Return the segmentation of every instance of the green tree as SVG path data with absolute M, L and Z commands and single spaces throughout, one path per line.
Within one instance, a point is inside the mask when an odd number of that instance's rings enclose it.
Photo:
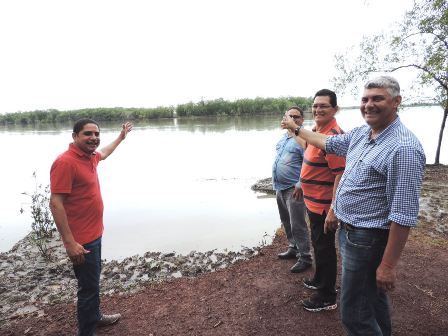
M 426 98 L 429 102 L 436 103 L 441 106 L 444 112 L 440 128 L 439 136 L 435 159 L 435 164 L 439 164 L 441 145 L 448 112 L 448 2 L 444 0 L 420 0 L 414 2 L 413 8 L 406 13 L 402 22 L 398 23 L 393 32 L 388 34 L 381 34 L 364 38 L 360 44 L 359 55 L 351 50 L 345 54 L 336 55 L 336 67 L 340 74 L 334 79 L 335 85 L 339 92 L 343 92 L 346 88 L 351 87 L 353 93 L 357 91 L 360 82 L 365 80 L 371 74 L 377 72 L 390 72 L 407 71 L 415 76 L 414 88 L 426 88 L 430 87 L 434 89 L 432 97 Z

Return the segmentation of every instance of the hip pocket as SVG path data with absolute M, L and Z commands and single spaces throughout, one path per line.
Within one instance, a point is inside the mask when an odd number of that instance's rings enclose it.
M 373 246 L 375 242 L 375 237 L 368 231 L 370 230 L 351 230 L 345 232 L 347 245 L 358 248 L 365 249 L 371 249 Z

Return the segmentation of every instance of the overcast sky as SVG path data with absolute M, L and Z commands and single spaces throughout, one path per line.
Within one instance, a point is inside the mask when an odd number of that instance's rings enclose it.
M 411 7 L 411 0 L 398 1 L 382 0 L 323 0 L 319 1 L 279 0 L 166 0 L 154 1 L 122 0 L 75 0 L 16 0 L 0 2 L 0 113 L 54 108 L 62 110 L 92 107 L 152 107 L 220 98 L 228 99 L 289 96 L 310 96 L 323 87 L 332 88 L 330 80 L 335 74 L 333 57 L 335 53 L 344 52 L 361 40 L 362 36 L 387 31 L 391 24 L 402 19 L 405 11 Z M 353 103 L 353 98 L 342 99 L 341 105 Z

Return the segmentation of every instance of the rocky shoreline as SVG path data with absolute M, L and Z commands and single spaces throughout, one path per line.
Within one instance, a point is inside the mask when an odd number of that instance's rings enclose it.
M 54 237 L 47 242 L 51 252 L 51 260 L 47 260 L 41 256 L 37 249 L 28 236 L 21 240 L 8 252 L 0 254 L 0 324 L 30 314 L 38 316 L 43 315 L 45 305 L 74 301 L 76 297 L 76 289 L 77 283 L 74 277 L 72 267 L 57 232 Z M 133 293 L 142 288 L 144 284 L 180 277 L 193 277 L 206 272 L 212 272 L 241 260 L 247 259 L 258 254 L 261 247 L 247 248 L 237 252 L 219 252 L 215 251 L 201 252 L 192 251 L 187 255 L 177 255 L 173 253 L 148 252 L 141 256 L 133 256 L 120 261 L 103 261 L 101 277 L 101 295 Z
M 51 260 L 44 259 L 39 253 L 35 245 L 26 237 L 17 243 L 10 251 L 0 254 L 0 325 L 21 317 L 28 315 L 38 316 L 45 315 L 44 308 L 49 305 L 65 302 L 73 302 L 76 298 L 76 283 L 70 262 L 66 255 L 58 234 L 48 244 L 51 250 Z M 215 251 L 201 252 L 193 251 L 187 255 L 164 254 L 157 252 L 148 252 L 141 256 L 133 256 L 120 261 L 113 261 L 104 262 L 101 277 L 101 290 L 103 295 L 135 293 L 148 284 L 180 277 L 193 277 L 208 272 L 212 272 L 234 263 L 239 260 L 246 260 L 260 253 L 261 246 L 253 248 L 245 248 L 238 252 L 219 252 Z M 426 171 L 420 202 L 420 208 L 418 228 L 423 228 L 430 236 L 432 231 L 435 236 L 448 236 L 448 199 L 445 194 L 448 189 L 448 166 L 438 166 L 428 165 Z M 271 182 L 269 178 L 258 181 L 251 189 L 272 194 Z

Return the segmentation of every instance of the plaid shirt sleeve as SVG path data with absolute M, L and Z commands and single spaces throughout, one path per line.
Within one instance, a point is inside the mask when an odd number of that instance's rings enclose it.
M 426 159 L 424 153 L 413 146 L 400 146 L 395 152 L 387 167 L 387 176 L 386 193 L 390 207 L 389 220 L 404 226 L 415 226 L 417 221 L 417 217 L 419 209 L 419 198 Z
M 325 145 L 325 149 L 328 153 L 332 153 L 337 155 L 338 156 L 345 157 L 347 154 L 353 132 L 347 132 L 349 133 L 340 134 L 327 137 Z

